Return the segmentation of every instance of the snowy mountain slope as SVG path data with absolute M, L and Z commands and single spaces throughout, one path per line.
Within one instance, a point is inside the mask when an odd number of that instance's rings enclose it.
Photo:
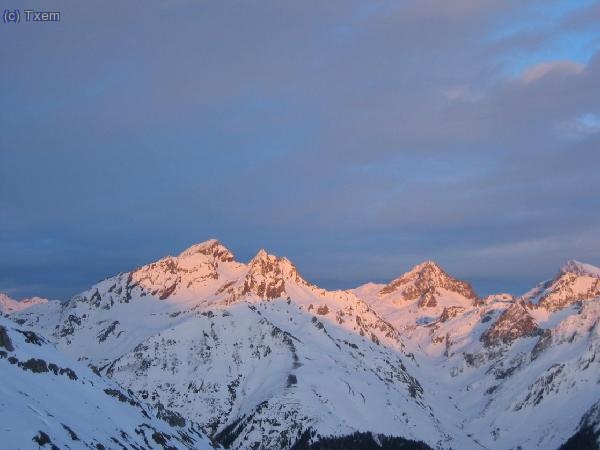
M 315 435 L 345 435 L 360 431 L 413 438 L 424 436 L 434 445 L 447 441 L 451 435 L 436 419 L 420 386 L 406 366 L 400 334 L 354 294 L 342 291 L 327 292 L 305 281 L 291 262 L 260 251 L 247 265 L 236 262 L 229 251 L 215 240 L 194 246 L 180 254 L 103 281 L 66 303 L 53 322 L 47 320 L 44 325 L 64 352 L 91 365 L 154 404 L 162 404 L 198 421 L 210 432 L 237 448 L 278 448 L 288 448 L 308 432 Z M 34 323 L 34 318 L 16 314 L 15 319 Z M 368 411 L 382 411 L 378 416 Z
M 338 443 L 357 435 L 365 449 L 389 435 L 423 441 L 435 448 L 557 449 L 582 428 L 591 429 L 582 421 L 600 399 L 597 386 L 600 382 L 599 334 L 600 298 L 594 297 L 595 267 L 578 263 L 567 263 L 556 278 L 536 294 L 517 299 L 505 293 L 480 299 L 467 283 L 453 278 L 434 262 L 425 262 L 386 285 L 370 283 L 350 291 L 326 291 L 305 281 L 291 261 L 260 251 L 247 265 L 236 261 L 231 252 L 213 239 L 181 253 L 100 282 L 55 310 L 41 305 L 10 315 L 15 320 L 45 330 L 65 353 L 92 366 L 157 407 L 167 407 L 202 424 L 206 432 L 233 449 L 305 448 L 330 442 L 329 435 Z
M 60 353 L 41 336 L 30 330 L 22 328 L 4 318 L 0 318 L 0 406 L 0 430 L 2 437 L 2 448 L 10 449 L 65 448 L 77 449 L 90 448 L 102 449 L 121 448 L 152 449 L 211 449 L 210 443 L 191 422 L 184 424 L 179 416 L 162 412 L 163 417 L 168 417 L 173 421 L 180 420 L 179 426 L 171 426 L 164 421 L 156 418 L 157 412 L 140 403 L 138 399 L 115 384 L 96 375 L 88 368 L 72 361 Z
M 412 438 L 428 436 L 445 439 L 442 426 L 430 417 L 431 409 L 419 383 L 408 372 L 399 354 L 347 330 L 324 318 L 308 314 L 292 302 L 276 300 L 268 303 L 241 302 L 229 307 L 219 305 L 145 341 L 132 351 L 101 370 L 121 384 L 202 423 L 223 441 L 229 441 L 233 448 L 286 448 L 309 430 L 324 436 L 350 434 L 356 431 L 370 431 L 378 434 L 395 435 Z M 163 385 L 165 372 L 169 374 L 168 386 Z
M 420 366 L 412 372 L 426 389 L 439 394 L 438 417 L 447 424 L 455 416 L 461 417 L 458 426 L 485 448 L 557 448 L 576 431 L 579 422 L 589 408 L 600 399 L 599 325 L 600 317 L 600 297 L 589 299 L 588 291 L 574 291 L 583 293 L 578 301 L 572 290 L 565 293 L 566 301 L 554 290 L 553 304 L 536 304 L 504 294 L 469 303 L 471 295 L 465 296 L 455 290 L 437 298 L 437 305 L 433 308 L 424 307 L 418 296 L 389 298 L 371 285 L 354 290 L 401 332 L 407 349 L 413 352 Z M 428 280 L 421 280 L 431 290 L 443 293 L 436 273 Z M 589 277 L 589 270 L 579 275 L 570 274 L 580 279 L 570 281 L 576 286 Z M 422 266 L 418 266 L 402 278 L 410 278 Z M 448 412 L 449 417 L 444 417 L 442 410 Z
M 228 257 L 223 261 L 219 255 L 228 250 L 214 240 L 188 249 L 177 257 L 169 257 L 127 273 L 106 279 L 73 298 L 54 313 L 48 309 L 43 312 L 45 320 L 40 324 L 36 316 L 19 313 L 13 315 L 14 319 L 29 325 L 37 325 L 56 338 L 59 348 L 100 365 L 132 350 L 137 344 L 163 330 L 168 329 L 216 305 L 225 306 L 247 301 L 255 303 L 272 300 L 273 286 L 277 286 L 279 298 L 290 299 L 305 312 L 322 317 L 373 342 L 382 343 L 401 350 L 402 344 L 399 334 L 390 324 L 383 320 L 364 302 L 351 293 L 343 291 L 329 292 L 312 285 L 301 278 L 292 264 L 286 258 L 277 258 L 262 251 L 247 265 L 233 261 Z

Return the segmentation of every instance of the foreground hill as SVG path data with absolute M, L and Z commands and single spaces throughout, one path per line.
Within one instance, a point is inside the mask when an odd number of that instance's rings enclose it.
M 555 449 L 578 437 L 596 445 L 600 374 L 599 338 L 600 301 L 594 287 L 597 279 L 593 267 L 569 262 L 552 282 L 520 299 L 504 294 L 481 299 L 468 284 L 450 276 L 434 262 L 425 262 L 386 285 L 369 284 L 351 291 L 325 291 L 305 281 L 291 261 L 261 251 L 247 264 L 237 262 L 231 252 L 217 241 L 211 240 L 194 246 L 174 256 L 104 280 L 57 308 L 41 305 L 11 314 L 12 319 L 46 332 L 62 352 L 89 365 L 158 409 L 168 408 L 200 424 L 205 432 L 230 449 L 368 448 L 381 445 L 385 448 L 494 449 Z
M 166 410 L 157 411 L 143 404 L 134 394 L 95 374 L 87 367 L 72 361 L 60 353 L 39 334 L 16 325 L 7 319 L 0 317 L 0 419 L 2 434 L 2 448 L 10 449 L 45 448 L 57 449 L 70 448 L 91 448 L 100 450 L 118 448 L 155 449 L 213 449 L 196 425 Z M 171 426 L 156 415 L 177 423 L 178 426 Z

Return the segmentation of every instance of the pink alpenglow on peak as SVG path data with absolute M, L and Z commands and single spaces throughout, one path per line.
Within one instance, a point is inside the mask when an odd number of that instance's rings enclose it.
M 225 262 L 230 262 L 234 260 L 234 256 L 233 253 L 216 239 L 212 239 L 193 245 L 182 252 L 179 256 L 179 258 L 184 258 L 198 254 L 209 256 L 213 256 L 217 260 Z
M 177 256 L 169 256 L 129 272 L 105 279 L 65 303 L 40 305 L 8 314 L 15 323 L 41 331 L 63 353 L 98 368 L 98 372 L 159 409 L 164 407 L 206 429 L 218 430 L 214 436 L 237 450 L 290 447 L 301 435 L 335 435 L 343 422 L 342 435 L 364 430 L 380 435 L 399 435 L 415 440 L 424 440 L 432 449 L 521 448 L 535 450 L 558 449 L 600 405 L 596 392 L 600 363 L 597 356 L 600 343 L 600 298 L 591 287 L 600 281 L 588 264 L 568 262 L 556 278 L 536 291 L 539 303 L 502 293 L 479 299 L 469 284 L 450 276 L 436 263 L 428 260 L 387 284 L 368 283 L 354 290 L 327 291 L 305 281 L 291 260 L 260 250 L 247 264 L 235 261 L 232 253 L 215 239 L 194 245 Z M 281 445 L 282 430 L 288 432 L 285 445 Z M 235 424 L 235 434 L 218 431 L 230 429 Z
M 600 268 L 589 264 L 583 263 L 575 260 L 571 260 L 566 263 L 560 269 L 561 273 L 572 273 L 581 276 L 588 276 L 593 277 L 600 278 Z
M 564 308 L 576 302 L 590 300 L 600 296 L 600 269 L 595 266 L 572 260 L 562 266 L 559 272 L 554 279 L 541 283 L 535 288 L 523 295 L 523 299 L 550 311 L 556 311 Z
M 25 310 L 36 305 L 44 304 L 49 303 L 47 299 L 35 296 L 30 298 L 23 299 L 19 301 L 14 299 L 10 297 L 6 294 L 0 292 L 0 313 L 9 314 L 14 312 L 21 311 Z
M 463 297 L 473 304 L 478 301 L 478 297 L 469 284 L 463 281 L 458 280 L 452 277 L 448 274 L 436 263 L 432 261 L 426 261 L 415 266 L 408 272 L 391 282 L 381 289 L 378 295 L 382 297 L 392 294 L 400 294 L 401 299 L 408 301 L 415 300 L 419 300 L 419 306 L 426 307 L 434 307 L 438 305 L 438 299 L 448 293 L 456 294 Z

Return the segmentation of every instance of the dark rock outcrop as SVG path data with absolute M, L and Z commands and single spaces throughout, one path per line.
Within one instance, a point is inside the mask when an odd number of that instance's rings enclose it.
M 414 267 L 411 271 L 394 280 L 380 290 L 379 295 L 382 296 L 390 294 L 394 292 L 400 292 L 404 299 L 409 300 L 419 300 L 419 306 L 424 307 L 433 307 L 437 306 L 438 290 L 443 289 L 457 293 L 468 299 L 472 300 L 474 306 L 479 300 L 477 295 L 472 288 L 470 284 L 456 279 L 447 274 L 439 265 L 432 261 L 428 261 Z
M 523 303 L 516 303 L 505 310 L 494 324 L 482 334 L 480 339 L 486 347 L 502 344 L 508 344 L 519 338 L 536 336 L 540 334 L 541 332 L 532 316 L 529 313 Z
M 0 347 L 5 349 L 10 352 L 14 351 L 14 347 L 5 327 L 0 326 Z

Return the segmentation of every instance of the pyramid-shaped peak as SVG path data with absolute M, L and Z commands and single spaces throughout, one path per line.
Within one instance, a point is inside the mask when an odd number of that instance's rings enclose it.
M 252 259 L 249 264 L 250 268 L 250 271 L 258 271 L 263 273 L 272 272 L 270 271 L 280 272 L 297 275 L 297 270 L 294 264 L 287 258 L 274 255 L 269 253 L 264 249 L 260 249 L 256 255 Z
M 262 248 L 249 263 L 247 272 L 240 292 L 238 298 L 254 295 L 259 298 L 269 300 L 288 296 L 286 289 L 289 287 L 289 283 L 305 284 L 306 282 L 300 277 L 294 264 L 288 259 L 270 254 Z
M 216 239 L 209 239 L 209 240 L 193 245 L 182 252 L 179 256 L 180 258 L 184 258 L 192 256 L 196 254 L 201 254 L 209 256 L 212 256 L 221 261 L 233 261 L 234 257 L 233 253 Z
M 432 260 L 427 260 L 414 266 L 409 272 L 409 273 L 432 272 L 440 272 L 445 274 L 445 272 L 438 263 Z
M 593 277 L 600 278 L 600 268 L 589 264 L 584 263 L 574 260 L 570 260 L 562 266 L 560 270 L 560 274 L 570 273 L 574 274 L 578 276 L 588 276 Z
M 427 260 L 414 266 L 407 272 L 392 281 L 391 284 L 402 281 L 403 282 L 417 279 L 428 280 L 434 284 L 438 279 L 440 283 L 443 280 L 454 280 L 439 264 L 431 260 Z
M 407 300 L 420 299 L 420 304 L 428 306 L 432 306 L 437 304 L 436 300 L 438 289 L 443 289 L 460 294 L 467 299 L 475 301 L 478 297 L 469 284 L 460 280 L 454 278 L 442 269 L 435 261 L 427 260 L 413 267 L 410 271 L 395 279 L 380 290 L 379 295 L 382 296 L 398 292 Z
M 278 258 L 274 255 L 269 254 L 266 250 L 261 248 L 253 258 L 252 257 L 251 263 L 254 261 L 267 260 L 272 259 L 276 259 Z

